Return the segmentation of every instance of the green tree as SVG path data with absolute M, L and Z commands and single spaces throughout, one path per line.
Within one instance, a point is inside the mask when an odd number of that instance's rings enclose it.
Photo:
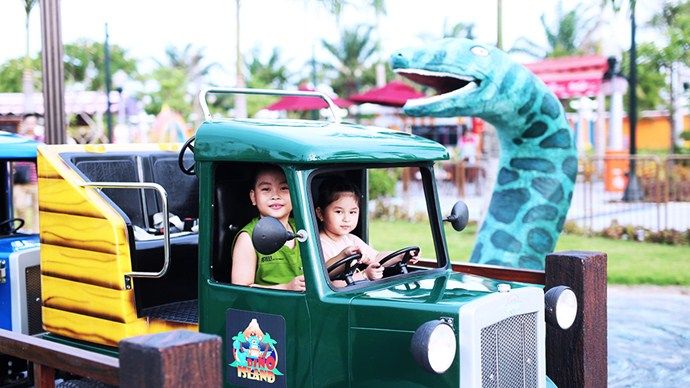
M 599 16 L 586 17 L 582 5 L 578 5 L 573 9 L 564 13 L 562 1 L 558 1 L 555 23 L 551 24 L 546 21 L 546 15 L 542 14 L 540 20 L 545 32 L 548 47 L 541 46 L 526 38 L 519 38 L 509 52 L 514 53 L 523 53 L 536 58 L 561 57 L 565 56 L 586 54 L 595 52 L 597 44 L 592 41 L 591 35 L 599 27 L 600 21 Z
M 187 118 L 192 111 L 192 95 L 188 93 L 186 87 L 188 84 L 188 74 L 182 69 L 169 66 L 161 66 L 154 70 L 151 76 L 158 83 L 158 90 L 150 94 L 151 102 L 145 107 L 145 111 L 150 114 L 157 114 L 162 110 L 163 106 L 167 106 L 173 110 L 180 113 L 183 117 Z
M 245 65 L 249 75 L 247 82 L 247 86 L 253 88 L 270 88 L 283 89 L 291 78 L 292 74 L 287 67 L 287 62 L 282 61 L 280 49 L 276 48 L 273 49 L 268 59 L 264 63 L 260 57 L 260 49 L 256 46 L 252 53 L 251 59 L 246 61 Z
M 85 90 L 103 90 L 105 82 L 104 63 L 105 56 L 103 43 L 82 39 L 72 43 L 64 45 L 64 51 L 65 57 L 64 68 L 65 80 L 66 84 L 83 83 Z M 121 70 L 131 78 L 137 78 L 137 61 L 133 59 L 129 58 L 126 50 L 116 45 L 109 45 L 110 49 L 110 67 L 113 74 Z
M 150 94 L 151 102 L 144 108 L 148 114 L 158 114 L 165 105 L 178 112 L 187 119 L 194 109 L 194 100 L 209 71 L 217 64 L 204 64 L 203 49 L 195 49 L 190 43 L 180 50 L 172 46 L 167 47 L 165 51 L 167 63 L 157 61 L 158 66 L 153 72 L 151 76 L 158 84 L 158 89 Z
M 690 1 L 686 0 L 678 3 L 665 2 L 659 14 L 653 17 L 650 24 L 668 40 L 657 47 L 657 41 L 655 41 L 641 45 L 639 49 L 639 66 L 646 62 L 653 72 L 655 68 L 668 75 L 670 81 L 666 82 L 668 99 L 664 103 L 669 112 L 669 119 L 672 127 L 671 136 L 671 152 L 674 152 L 683 128 L 678 128 L 674 118 L 676 114 L 678 93 L 674 88 L 673 79 L 677 77 L 678 67 L 683 66 L 690 66 Z M 642 69 L 638 72 L 642 75 Z
M 336 63 L 324 64 L 325 68 L 335 72 L 335 76 L 331 83 L 331 85 L 336 93 L 341 96 L 348 96 L 354 94 L 366 85 L 374 85 L 375 81 L 375 70 L 370 63 L 373 55 L 378 49 L 378 43 L 371 40 L 371 34 L 373 27 L 360 25 L 343 31 L 339 42 L 333 44 L 322 39 L 322 44 L 332 56 Z
M 24 57 L 20 57 L 11 59 L 1 65 L 0 66 L 0 92 L 6 92 L 19 93 L 23 91 L 23 74 L 26 68 L 26 62 Z M 37 69 L 41 67 L 41 60 L 38 56 L 30 59 L 29 69 Z M 41 80 L 40 73 L 37 73 L 38 77 L 32 77 L 33 86 L 34 90 L 41 90 Z
M 30 56 L 30 34 L 29 23 L 31 11 L 37 2 L 37 0 L 24 0 L 23 2 L 26 16 L 25 21 L 25 35 L 26 39 L 25 48 L 25 54 L 23 62 L 22 89 L 25 101 L 25 107 L 32 110 L 31 102 L 34 86 L 33 74 L 34 70 Z

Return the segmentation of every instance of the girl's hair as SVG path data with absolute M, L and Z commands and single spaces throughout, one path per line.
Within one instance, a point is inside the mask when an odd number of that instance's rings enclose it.
M 359 206 L 361 199 L 360 191 L 357 186 L 348 181 L 345 177 L 339 176 L 334 176 L 325 179 L 320 183 L 318 197 L 316 203 L 316 207 L 324 210 L 328 205 L 337 200 L 344 194 L 350 194 L 354 196 Z

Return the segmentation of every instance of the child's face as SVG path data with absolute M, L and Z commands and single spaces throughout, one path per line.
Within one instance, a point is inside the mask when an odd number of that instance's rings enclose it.
M 270 216 L 284 221 L 288 218 L 292 208 L 288 184 L 283 173 L 276 171 L 268 171 L 259 174 L 254 187 L 250 192 L 250 197 L 251 201 L 257 208 L 261 216 Z
M 349 234 L 355 229 L 358 223 L 359 213 L 359 209 L 358 202 L 354 194 L 350 193 L 343 193 L 339 198 L 328 205 L 322 212 L 324 230 L 329 233 L 339 236 Z

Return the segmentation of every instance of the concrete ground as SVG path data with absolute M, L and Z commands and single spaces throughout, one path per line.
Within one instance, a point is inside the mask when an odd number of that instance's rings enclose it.
M 620 286 L 610 286 L 608 290 L 608 382 L 610 387 L 690 387 L 690 287 Z

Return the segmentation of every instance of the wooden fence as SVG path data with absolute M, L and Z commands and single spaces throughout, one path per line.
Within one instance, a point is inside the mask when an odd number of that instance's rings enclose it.
M 183 386 L 194 387 L 220 387 L 222 378 L 220 361 L 222 340 L 217 336 L 182 330 L 125 339 L 119 343 L 119 359 L 32 336 L 0 329 L 0 353 L 27 360 L 33 364 L 34 386 L 40 388 L 55 387 L 56 371 L 61 371 L 98 381 L 109 385 L 138 388 L 151 387 L 159 387 L 170 388 Z

